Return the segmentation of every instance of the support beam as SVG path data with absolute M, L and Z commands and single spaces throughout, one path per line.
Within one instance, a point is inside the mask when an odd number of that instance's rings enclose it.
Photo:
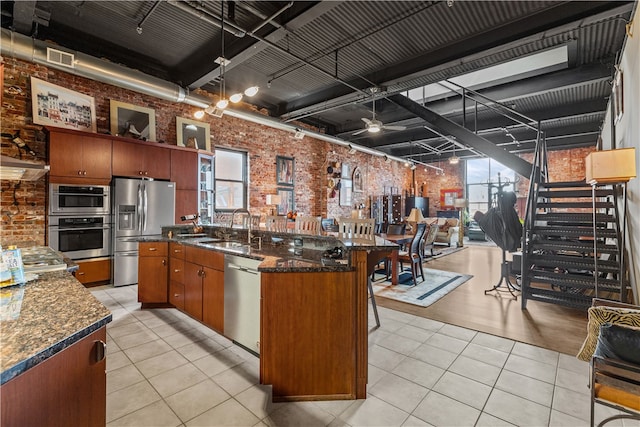
M 401 107 L 422 118 L 433 126 L 454 137 L 458 142 L 469 145 L 472 148 L 492 158 L 526 178 L 531 176 L 532 168 L 532 164 L 514 155 L 466 129 L 427 108 L 426 108 L 402 95 L 396 94 L 387 98 Z

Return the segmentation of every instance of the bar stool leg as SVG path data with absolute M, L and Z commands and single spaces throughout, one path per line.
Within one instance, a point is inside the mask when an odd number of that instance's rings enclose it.
M 372 286 L 372 282 L 370 276 L 368 276 L 368 288 L 372 303 L 372 305 L 376 322 L 377 327 L 380 327 L 380 323 L 376 304 L 375 297 Z

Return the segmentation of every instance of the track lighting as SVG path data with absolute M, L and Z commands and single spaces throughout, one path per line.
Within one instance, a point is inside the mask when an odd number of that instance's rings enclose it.
M 415 170 L 417 169 L 417 165 L 416 164 L 412 164 L 411 166 L 411 170 Z
M 300 129 L 296 128 L 295 131 L 294 138 L 299 139 L 303 139 L 305 135 L 303 131 Z
M 349 149 L 348 153 L 351 154 L 355 154 L 357 150 L 350 144 L 348 145 Z
M 458 164 L 460 159 L 454 153 L 448 160 L 450 164 L 454 165 Z
M 205 111 L 203 110 L 198 110 L 193 114 L 194 118 L 198 119 L 202 119 L 204 117 L 205 113 Z
M 233 103 L 237 103 L 241 101 L 243 96 L 244 95 L 240 93 L 236 93 L 232 95 L 231 95 L 229 99 L 229 101 Z
M 216 108 L 224 110 L 228 105 L 229 103 L 230 102 L 226 99 L 223 98 L 216 102 Z
M 251 97 L 257 94 L 259 90 L 259 87 L 257 86 L 252 86 L 246 89 L 245 88 L 244 95 Z
M 391 161 L 391 159 L 387 156 L 386 155 L 384 156 L 385 162 L 386 163 L 390 163 Z

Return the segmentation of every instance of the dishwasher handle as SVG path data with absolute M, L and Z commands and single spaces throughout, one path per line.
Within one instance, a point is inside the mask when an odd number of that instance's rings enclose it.
M 253 269 L 238 265 L 230 263 L 226 264 L 229 268 L 245 272 L 256 275 L 260 274 L 259 273 L 259 271 Z

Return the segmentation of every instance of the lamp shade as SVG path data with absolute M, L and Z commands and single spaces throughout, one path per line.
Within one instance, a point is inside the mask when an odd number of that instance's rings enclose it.
M 596 151 L 589 154 L 585 160 L 585 168 L 586 182 L 590 184 L 600 184 L 628 182 L 632 178 L 636 178 L 635 152 L 635 148 L 624 148 L 620 149 Z
M 457 208 L 463 208 L 467 207 L 467 200 L 463 198 L 458 198 L 454 200 L 454 206 Z
M 412 208 L 408 217 L 407 216 L 407 221 L 409 222 L 413 222 L 417 223 L 422 221 L 425 219 L 424 218 L 420 209 L 416 208 Z
M 266 198 L 266 204 L 269 205 L 279 205 L 281 202 L 281 196 L 279 195 L 267 195 Z

